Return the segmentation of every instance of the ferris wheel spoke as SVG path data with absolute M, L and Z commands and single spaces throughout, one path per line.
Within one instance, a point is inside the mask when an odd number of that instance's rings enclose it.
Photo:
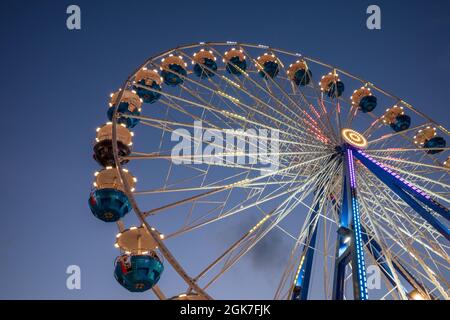
M 425 226 L 425 222 L 419 222 L 413 217 L 406 214 L 405 208 L 400 208 L 398 204 L 391 199 L 387 198 L 383 200 L 378 197 L 374 199 L 371 194 L 365 194 L 367 201 L 377 208 L 380 204 L 380 210 L 387 214 L 392 213 L 394 218 L 398 220 L 399 227 L 397 226 L 398 231 L 403 234 L 400 236 L 405 236 L 409 239 L 413 239 L 421 245 L 426 247 L 430 250 L 434 250 L 435 253 L 444 259 L 448 257 L 441 245 L 436 246 L 435 243 L 431 242 L 435 237 L 435 232 L 430 228 Z M 386 217 L 386 214 L 380 215 L 374 211 L 374 214 L 382 221 L 391 226 L 394 222 Z M 406 216 L 403 220 L 399 220 L 400 216 L 399 212 Z M 407 226 L 411 223 L 412 231 Z M 430 242 L 430 246 L 423 242 Z M 429 235 L 424 235 L 425 230 Z M 370 188 L 374 189 L 377 188 L 373 186 Z M 382 205 L 380 201 L 385 201 Z M 390 208 L 397 208 L 395 210 Z M 417 237 L 421 235 L 421 238 Z
M 420 129 L 429 125 L 430 125 L 430 123 L 426 123 L 424 124 L 418 125 L 408 129 L 398 132 L 397 132 L 386 134 L 378 138 L 372 140 L 368 140 L 368 144 L 369 146 L 373 144 L 378 143 L 382 141 L 391 139 L 396 137 L 403 136 L 407 133 L 412 132 L 416 132 Z
M 431 151 L 435 151 L 439 150 L 446 151 L 450 150 L 450 148 L 388 148 L 384 149 L 377 149 L 375 150 L 371 149 L 367 149 L 365 152 L 369 154 L 370 153 L 376 153 L 374 152 L 383 153 L 406 152 L 420 152 Z
M 197 128 L 195 124 L 188 123 L 175 121 L 164 120 L 159 118 L 144 116 L 122 115 L 127 118 L 141 119 L 141 124 L 146 125 L 170 132 L 174 130 L 169 127 L 170 126 L 184 127 L 193 129 Z M 322 149 L 327 151 L 327 147 L 319 146 L 313 144 L 303 143 L 298 141 L 282 139 L 271 137 L 242 132 L 243 133 L 235 132 L 231 132 L 235 135 L 240 135 L 254 139 L 249 139 L 249 143 L 255 143 L 251 140 L 256 139 L 267 141 L 272 141 L 277 142 L 281 144 L 289 144 L 307 147 L 314 147 Z M 208 127 L 202 126 L 202 129 L 217 133 L 217 134 L 224 133 L 226 134 L 230 128 L 220 128 L 216 126 Z M 185 135 L 186 139 L 191 137 L 189 135 Z M 269 127 L 270 131 L 275 128 Z M 294 138 L 298 140 L 298 136 Z M 307 154 L 307 151 L 302 153 Z
M 396 166 L 389 164 L 384 163 L 384 167 L 394 170 L 393 172 L 398 172 L 402 174 L 408 180 L 412 187 L 425 192 L 428 194 L 446 202 L 450 202 L 448 198 L 444 197 L 437 192 L 433 191 L 430 187 L 426 187 L 430 184 L 434 187 L 440 187 L 441 192 L 446 192 L 449 187 L 450 189 L 450 184 L 440 181 L 447 175 L 444 175 L 440 178 L 433 177 L 431 178 L 421 175 L 415 173 L 409 168 L 402 169 L 398 165 Z M 427 185 L 419 184 L 419 182 L 425 182 Z
M 282 121 L 270 115 L 248 105 L 244 103 L 238 99 L 219 90 L 211 88 L 197 81 L 190 78 L 171 71 L 173 73 L 177 75 L 187 82 L 191 83 L 204 89 L 219 97 L 223 97 L 229 100 L 234 105 L 243 107 L 270 119 L 270 120 L 294 130 L 298 131 L 300 134 L 305 133 L 301 129 L 297 127 L 298 122 L 293 122 L 290 117 L 282 113 L 260 99 L 256 98 L 255 96 L 251 96 L 251 98 L 265 105 L 284 119 Z M 223 109 L 214 107 L 211 104 L 209 108 L 203 103 L 197 103 L 190 101 L 191 104 L 196 106 L 203 107 L 207 110 L 212 111 L 216 110 L 218 112 L 229 116 L 233 116 L 233 113 Z M 182 101 L 189 103 L 189 100 L 177 96 L 169 95 L 162 91 L 158 91 L 158 93 L 169 96 L 173 99 L 179 99 Z M 142 85 L 135 85 L 150 91 L 155 91 L 155 89 Z M 236 119 L 243 120 L 247 117 L 240 115 L 236 115 Z M 159 63 L 154 66 L 160 67 Z M 184 87 L 186 88 L 186 84 Z
M 205 197 L 214 193 L 217 193 L 229 189 L 227 188 L 221 188 L 223 189 L 212 190 L 198 195 L 183 199 L 173 203 L 157 208 L 151 210 L 143 213 L 144 218 L 155 213 L 183 204 Z M 279 174 L 284 173 L 295 168 L 297 168 L 315 161 L 317 161 L 330 156 L 326 155 L 314 159 L 285 168 L 263 175 L 245 181 L 245 184 L 250 183 L 275 175 Z
M 447 168 L 443 166 L 440 166 L 432 165 L 421 162 L 412 161 L 407 159 L 392 157 L 388 157 L 375 155 L 371 155 L 372 157 L 376 159 L 385 160 L 402 164 L 415 166 L 418 167 L 424 167 L 438 170 L 439 171 L 450 172 L 450 168 Z
M 243 83 L 239 84 L 231 80 L 227 77 L 223 75 L 217 73 L 217 71 L 211 69 L 205 66 L 202 66 L 202 69 L 216 76 L 217 77 L 208 77 L 208 82 L 214 87 L 210 89 L 214 92 L 219 92 L 223 93 L 218 97 L 235 113 L 240 113 L 233 110 L 232 105 L 236 106 L 242 111 L 247 114 L 254 112 L 251 108 L 247 113 L 245 110 L 246 105 L 242 105 L 235 102 L 238 100 L 243 100 L 241 99 L 230 99 L 234 96 L 239 97 L 240 93 L 251 98 L 252 100 L 261 105 L 266 106 L 270 106 L 269 103 L 255 96 L 250 94 L 245 88 Z M 233 92 L 233 95 L 230 95 L 225 94 L 219 83 L 214 80 L 215 78 L 220 79 L 225 81 L 226 86 L 230 88 Z M 291 124 L 295 124 L 295 121 L 291 121 L 291 119 L 284 119 Z M 228 97 L 228 101 L 232 102 L 231 106 L 224 97 Z M 186 53 L 180 53 L 184 56 L 190 58 Z
M 298 114 L 291 109 L 279 99 L 275 97 L 272 93 L 267 90 L 250 77 L 248 73 L 244 73 L 245 79 L 249 81 L 259 89 L 276 101 L 283 109 L 290 111 L 296 121 L 297 124 L 304 123 L 306 124 L 306 127 L 302 127 L 303 131 L 310 131 L 315 129 L 314 125 L 311 123 L 312 117 L 307 114 L 305 110 L 301 109 L 303 117 L 299 118 Z M 281 114 L 284 118 L 286 115 L 278 110 L 258 99 L 258 101 L 263 104 L 276 114 L 279 115 Z M 245 90 L 245 86 L 238 77 L 235 77 L 237 82 L 240 83 L 239 88 L 243 88 L 247 94 L 250 90 Z M 215 51 L 220 57 L 224 58 L 219 52 Z
M 402 233 L 410 238 L 420 242 L 420 239 L 416 238 L 418 234 L 423 236 L 421 238 L 427 241 L 432 238 L 435 231 L 426 221 L 417 222 L 416 218 L 407 213 L 405 203 L 399 203 L 394 201 L 392 191 L 389 189 L 383 187 L 379 184 L 373 184 L 369 187 L 366 181 L 371 181 L 368 174 L 362 174 L 367 178 L 362 180 L 367 189 L 366 196 L 370 197 L 375 200 L 373 204 L 380 204 L 380 208 L 385 212 L 390 211 L 395 214 L 393 216 L 403 228 L 397 226 Z M 383 220 L 388 221 L 389 224 L 393 224 L 391 219 L 388 219 L 386 213 L 384 216 L 380 216 Z M 373 189 L 378 191 L 377 197 L 373 198 L 372 197 Z M 426 236 L 424 235 L 422 230 L 426 230 L 431 233 Z M 413 232 L 409 231 L 408 224 L 413 228 Z M 436 247 L 432 244 L 430 245 L 436 249 Z M 380 201 L 385 205 L 381 206 Z
M 183 102 L 196 107 L 203 108 L 208 111 L 214 112 L 222 115 L 223 116 L 231 117 L 243 122 L 254 125 L 260 128 L 264 128 L 273 131 L 280 130 L 282 134 L 288 135 L 298 139 L 298 133 L 301 136 L 308 135 L 303 131 L 295 127 L 289 125 L 280 120 L 274 118 L 270 116 L 271 119 L 276 121 L 277 123 L 285 126 L 289 129 L 292 129 L 293 131 L 297 131 L 297 135 L 293 135 L 287 131 L 284 131 L 277 128 L 271 127 L 265 124 L 251 120 L 243 116 L 235 114 L 223 109 L 217 109 L 209 104 L 209 106 L 199 103 L 166 93 L 162 93 L 163 95 L 167 95 L 175 100 L 179 100 Z M 135 85 L 150 91 L 158 91 L 149 87 L 141 85 Z M 309 144 L 310 146 L 314 146 L 318 148 L 326 148 L 315 144 Z M 133 117 L 137 118 L 138 116 L 127 115 L 127 117 L 133 118 Z M 261 112 L 253 108 L 251 108 L 257 112 L 261 113 Z M 313 135 L 309 135 L 311 137 Z M 316 141 L 317 144 L 317 138 Z
M 247 248 L 247 250 L 237 256 L 236 259 L 232 259 L 228 264 L 228 265 L 224 266 L 224 269 L 215 277 L 204 287 L 205 289 L 211 284 L 219 278 L 221 274 L 222 274 L 239 260 L 241 256 L 250 250 L 252 246 L 256 244 L 252 244 L 250 248 Z M 258 223 L 254 228 L 250 230 L 249 235 L 257 230 L 258 226 L 261 226 L 263 222 L 266 222 L 270 217 L 270 215 L 265 215 L 265 218 Z M 243 238 L 241 238 L 236 244 L 241 243 Z M 221 255 L 220 259 L 221 258 L 222 258 L 226 255 Z M 232 245 L 233 249 L 235 249 L 235 245 Z M 231 251 L 227 250 L 226 252 L 228 253 Z M 304 203 L 300 200 L 300 203 Z M 273 210 L 272 213 L 270 214 L 273 214 Z M 217 261 L 216 259 L 215 264 Z M 309 209 L 312 210 L 312 208 Z M 274 225 L 277 226 L 279 225 Z
M 139 195 L 156 194 L 167 193 L 190 192 L 195 191 L 216 190 L 224 188 L 232 188 L 230 187 L 257 190 L 262 191 L 262 188 L 267 185 L 276 185 L 291 184 L 302 183 L 303 180 L 287 180 L 281 181 L 265 182 L 244 184 L 240 185 L 239 183 L 232 183 L 225 185 L 215 185 L 215 184 L 197 187 L 185 188 L 177 188 L 169 189 L 165 188 L 161 189 L 156 189 L 137 191 L 133 192 L 134 195 Z
M 414 239 L 419 245 L 424 247 L 432 251 L 442 259 L 449 260 L 449 258 L 443 247 L 441 245 L 437 246 L 433 245 L 438 242 L 438 240 L 433 232 L 429 232 L 430 230 L 425 226 L 423 222 L 421 223 L 412 219 L 409 221 L 413 224 L 414 231 L 409 231 L 407 227 L 403 225 L 404 221 L 399 222 L 398 231 L 401 232 L 403 237 Z M 382 204 L 374 199 L 369 197 L 371 196 L 366 193 L 361 193 L 367 197 L 365 201 L 372 206 L 377 207 Z M 373 215 L 374 214 L 378 220 L 384 222 L 388 225 L 394 223 L 382 215 L 374 211 Z M 385 212 L 390 213 L 395 215 L 398 211 L 393 210 L 389 208 L 385 205 L 381 208 L 383 208 Z M 423 231 L 427 231 L 426 235 L 423 234 Z M 429 244 L 425 243 L 427 242 L 432 242 Z
M 427 235 L 424 234 L 425 229 L 418 227 L 414 224 L 410 224 L 413 219 L 408 219 L 408 217 L 402 222 L 399 223 L 404 227 L 404 231 L 396 224 L 392 221 L 389 214 L 386 210 L 384 205 L 383 205 L 378 201 L 378 197 L 373 197 L 373 201 L 379 205 L 377 206 L 384 214 L 384 220 L 389 222 L 388 223 L 392 231 L 396 232 L 395 237 L 390 236 L 394 241 L 394 238 L 400 241 L 401 247 L 407 246 L 406 252 L 413 252 L 417 251 L 409 244 L 413 241 L 415 241 L 422 245 L 427 251 L 429 250 L 433 252 L 440 257 L 448 261 L 448 256 L 442 247 L 436 245 L 431 242 L 429 247 L 421 241 L 417 236 L 421 234 L 421 238 L 425 241 L 433 241 L 430 239 L 434 239 L 438 243 L 434 237 L 432 233 Z M 393 216 L 397 218 L 399 216 L 399 212 L 405 214 L 404 210 L 397 209 L 397 215 Z M 414 232 L 407 231 L 406 223 L 410 225 L 414 231 Z M 386 207 L 396 208 L 397 204 L 392 203 Z M 364 179 L 361 179 L 364 185 Z M 377 186 L 372 187 L 372 191 L 375 187 Z
M 286 189 L 286 187 L 282 185 L 277 190 L 273 191 L 265 196 L 261 198 L 256 199 L 250 198 L 246 199 L 243 203 L 237 203 L 234 207 L 227 211 L 221 212 L 218 216 L 202 221 L 196 223 L 186 227 L 171 234 L 166 238 L 179 236 L 183 234 L 205 226 L 210 224 L 232 216 L 236 214 L 247 210 L 251 208 L 257 207 L 263 204 L 281 197 L 287 195 L 297 192 L 299 190 L 304 190 L 313 183 L 319 174 L 327 170 L 330 170 L 329 165 L 325 165 L 320 171 L 302 182 L 302 184 L 291 187 Z
M 399 276 L 396 270 L 393 265 L 392 258 L 389 250 L 387 250 L 385 243 L 385 239 L 382 237 L 377 228 L 377 224 L 372 217 L 369 210 L 370 206 L 366 202 L 364 197 L 359 197 L 362 205 L 362 211 L 365 215 L 368 221 L 368 225 L 372 228 L 366 228 L 365 232 L 367 233 L 369 229 L 373 234 L 372 238 L 376 240 L 381 249 L 380 256 L 377 260 L 375 257 L 377 256 L 373 256 L 375 260 L 380 268 L 386 268 L 379 261 L 380 258 L 384 257 L 388 266 L 388 271 L 386 277 L 391 277 L 388 282 L 394 281 L 393 286 L 397 291 L 403 300 L 407 300 L 407 297 L 403 287 L 402 287 Z M 366 242 L 366 250 L 370 253 L 374 253 L 369 249 L 367 247 L 371 240 Z
M 292 98 L 280 84 L 267 74 L 257 60 L 252 57 L 245 49 L 243 49 L 245 54 L 251 59 L 253 63 L 259 66 L 267 79 L 266 82 L 267 85 L 270 84 L 274 86 L 282 95 L 285 98 L 299 111 L 310 121 L 321 128 L 320 132 L 325 129 L 320 122 L 316 122 L 312 117 L 306 110 L 306 108 L 301 106 L 295 101 Z M 290 112 L 296 114 L 294 110 L 288 107 L 288 105 L 284 105 Z M 286 73 L 283 65 L 281 61 L 279 61 L 281 65 L 280 69 Z M 273 96 L 272 91 L 267 93 Z M 305 105 L 309 105 L 305 99 L 303 102 L 306 102 Z M 319 133 L 323 135 L 322 131 Z M 261 86 L 257 86 L 261 88 Z
M 247 253 L 263 238 L 280 222 L 300 204 L 301 204 L 306 197 L 311 193 L 312 188 L 303 193 L 304 185 L 294 192 L 285 200 L 279 205 L 272 215 L 274 216 L 273 221 L 270 221 L 269 226 L 265 229 L 261 228 L 256 230 L 257 234 L 254 240 L 250 242 L 239 251 L 236 256 L 232 258 L 228 261 L 227 265 L 223 267 L 221 271 L 206 284 L 203 288 L 205 290 L 222 275 L 235 264 L 236 264 L 239 259 Z M 296 198 L 298 194 L 300 198 Z M 303 192 L 302 194 L 299 193 Z
M 424 263 L 423 259 L 418 257 L 412 252 L 416 252 L 410 244 L 409 245 L 408 239 L 400 240 L 397 234 L 393 235 L 384 228 L 378 225 L 378 229 L 383 233 L 389 237 L 393 244 L 387 248 L 387 251 L 392 251 L 396 261 L 402 255 L 399 253 L 394 253 L 393 246 L 395 245 L 400 247 L 402 251 L 408 255 L 408 257 L 412 258 L 418 262 Z M 426 270 L 427 275 L 424 275 L 421 271 L 416 268 L 419 266 L 413 267 L 410 265 L 415 274 L 419 275 L 422 277 L 426 277 L 429 282 L 434 283 L 435 286 L 439 287 L 440 285 L 435 278 L 431 276 L 434 273 L 430 269 Z M 407 279 L 411 282 L 412 278 Z M 408 274 L 412 274 L 409 271 Z M 417 286 L 416 287 L 417 290 Z
M 325 224 L 327 220 L 325 214 L 328 203 L 328 196 L 333 186 L 329 182 L 329 176 L 333 176 L 338 173 L 341 166 L 339 163 L 335 163 L 333 170 L 330 175 L 323 175 L 314 188 L 317 192 L 315 193 L 313 201 L 309 208 L 307 215 L 294 244 L 287 264 L 281 277 L 279 284 L 275 293 L 275 299 L 279 299 L 290 298 L 300 276 L 300 270 L 303 266 L 306 255 L 310 249 L 313 254 L 319 254 L 320 251 L 315 243 L 312 243 L 313 233 L 317 233 L 317 228 L 319 228 L 319 222 L 322 217 Z M 306 281 L 303 290 L 308 290 L 309 283 L 311 275 L 306 269 L 302 277 L 302 282 Z M 325 247 L 322 253 L 325 260 L 333 257 Z M 298 252 L 300 245 L 304 245 L 302 253 Z M 333 222 L 337 225 L 339 221 L 335 220 Z M 307 281 L 304 277 L 308 277 Z

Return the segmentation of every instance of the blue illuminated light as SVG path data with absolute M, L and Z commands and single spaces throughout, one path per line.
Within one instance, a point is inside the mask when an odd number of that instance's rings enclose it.
M 356 178 L 354 166 L 353 153 L 352 149 L 347 149 L 348 168 L 350 180 L 351 191 L 352 209 L 353 225 L 355 242 L 356 254 L 356 258 L 358 266 L 358 273 L 357 271 L 359 285 L 360 289 L 360 299 L 364 300 L 368 299 L 368 293 L 366 279 L 365 263 L 364 250 L 362 245 L 361 236 L 360 215 L 359 208 L 359 204 L 357 199 L 356 184 Z M 361 153 L 360 149 L 357 151 Z

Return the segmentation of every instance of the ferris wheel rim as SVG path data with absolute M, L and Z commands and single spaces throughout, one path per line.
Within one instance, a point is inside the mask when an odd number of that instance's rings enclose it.
M 131 81 L 138 71 L 156 59 L 157 59 L 177 50 L 187 49 L 210 45 L 215 46 L 242 46 L 269 50 L 305 59 L 305 60 L 320 64 L 328 68 L 336 70 L 345 75 L 351 77 L 359 82 L 368 84 L 373 88 L 382 93 L 400 102 L 406 106 L 412 111 L 440 128 L 444 132 L 449 136 L 449 131 L 441 125 L 413 107 L 403 100 L 377 87 L 371 83 L 349 73 L 344 70 L 332 66 L 315 59 L 309 57 L 278 49 L 266 46 L 235 42 L 202 42 L 200 43 L 194 43 L 180 46 L 165 51 L 149 58 L 134 72 L 125 80 L 121 88 L 121 92 L 118 97 L 117 101 L 120 102 L 123 92 L 131 85 Z M 119 158 L 116 128 L 118 124 L 116 115 L 119 103 L 115 103 L 112 121 L 112 130 L 113 150 L 115 165 L 121 180 L 124 185 L 125 193 L 129 198 L 133 208 L 141 223 L 149 233 L 156 241 L 162 250 L 160 250 L 165 257 L 179 274 L 184 273 L 172 264 L 173 261 L 181 267 L 175 260 L 167 259 L 164 252 L 171 253 L 161 240 L 159 240 L 156 233 L 152 231 L 146 220 L 146 217 L 139 207 L 133 193 L 129 187 L 127 182 L 123 175 L 122 168 Z M 197 293 L 209 298 L 212 298 L 198 286 L 195 285 L 186 272 L 183 278 L 190 288 L 195 290 Z M 188 281 L 185 277 L 189 278 L 192 281 Z

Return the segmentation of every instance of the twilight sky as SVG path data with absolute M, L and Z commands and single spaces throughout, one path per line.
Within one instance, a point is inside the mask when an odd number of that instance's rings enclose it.
M 0 166 L 2 170 L 0 253 L 1 257 L 0 298 L 51 299 L 153 298 L 152 294 L 132 295 L 117 285 L 112 275 L 114 258 L 118 253 L 112 246 L 116 229 L 94 219 L 86 203 L 96 165 L 92 159 L 91 143 L 97 126 L 105 122 L 106 100 L 109 93 L 119 87 L 125 78 L 148 57 L 177 45 L 201 41 L 238 41 L 264 44 L 314 57 L 360 76 L 401 97 L 445 126 L 450 127 L 448 88 L 450 69 L 450 1 L 327 1 L 150 1 L 32 1 L 9 0 L 0 2 L 0 86 L 2 90 L 3 121 L 0 128 L 3 144 Z M 238 295 L 271 298 L 272 292 L 263 294 L 274 276 L 270 268 L 256 271 L 256 276 L 266 280 L 257 283 L 244 281 Z M 82 30 L 70 32 L 66 27 L 66 7 L 71 4 L 80 5 L 82 14 Z M 380 5 L 382 13 L 382 30 L 369 31 L 366 27 L 366 7 L 371 4 Z M 82 272 L 82 290 L 66 289 L 66 267 L 72 264 L 80 265 Z M 224 285 L 216 297 L 233 297 L 235 288 Z M 170 281 L 163 279 L 161 285 L 171 286 Z

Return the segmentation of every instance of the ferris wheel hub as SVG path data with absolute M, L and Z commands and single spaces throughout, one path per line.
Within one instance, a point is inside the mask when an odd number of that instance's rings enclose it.
M 344 141 L 354 147 L 362 149 L 366 148 L 368 145 L 367 139 L 361 134 L 354 130 L 347 128 L 345 128 L 341 130 L 341 134 Z

